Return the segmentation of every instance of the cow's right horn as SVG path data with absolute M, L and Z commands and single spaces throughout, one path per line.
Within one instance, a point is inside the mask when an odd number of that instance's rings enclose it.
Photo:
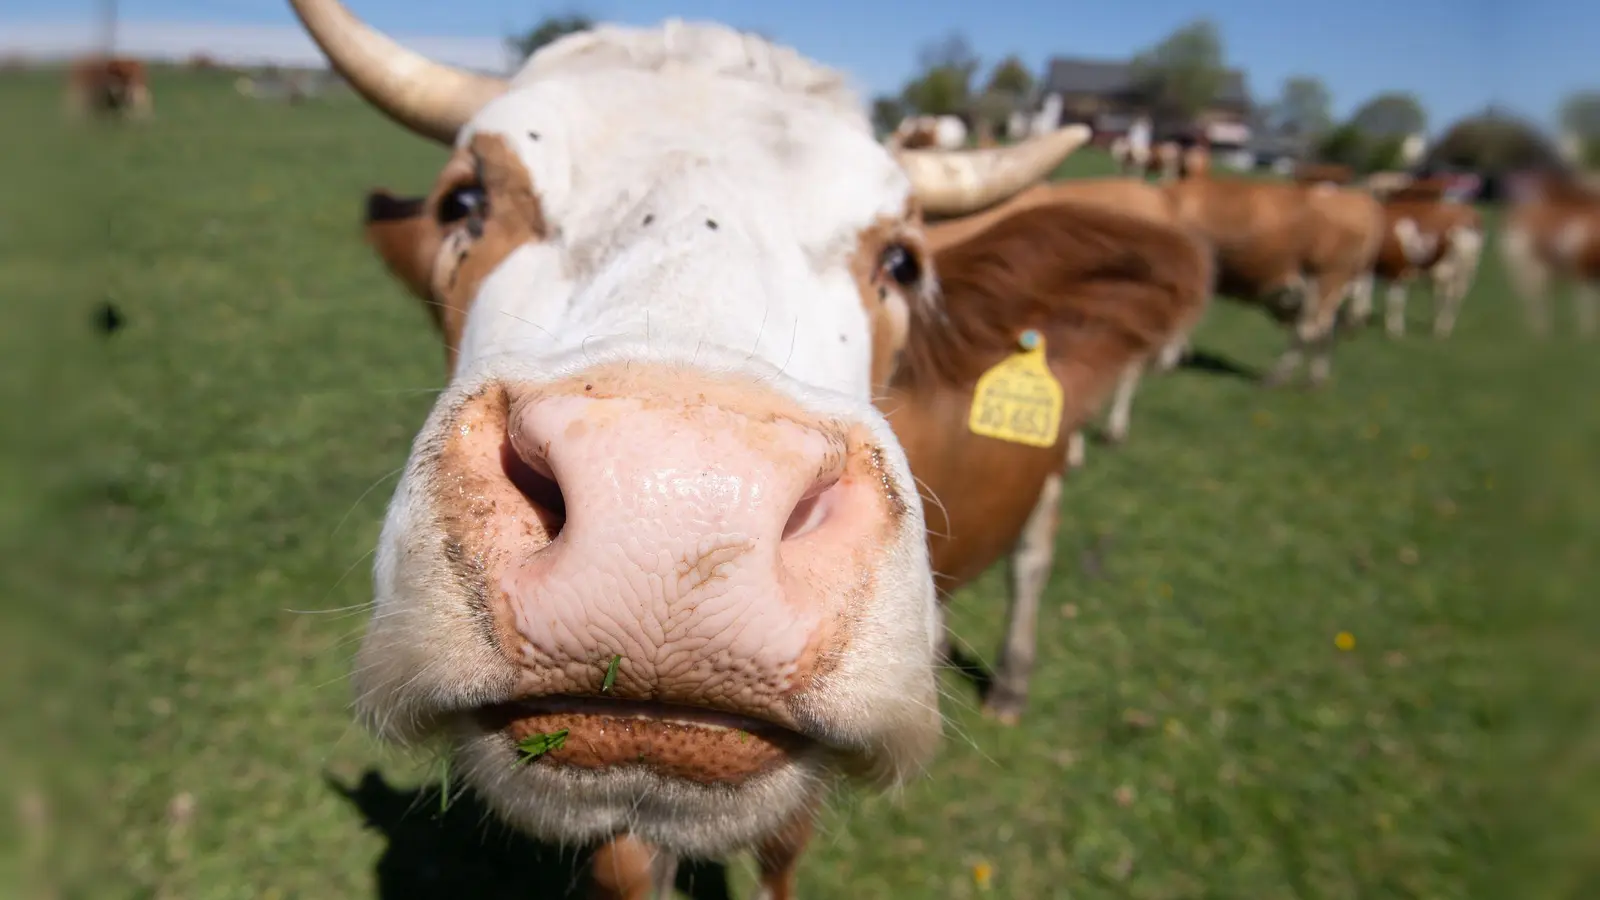
M 1093 129 L 1081 124 L 1073 124 L 1008 147 L 953 151 L 921 150 L 899 150 L 894 154 L 911 181 L 916 196 L 926 214 L 937 218 L 967 215 L 1008 199 L 1051 173 L 1062 160 L 1090 140 Z
M 506 81 L 442 65 L 403 47 L 354 17 L 338 0 L 288 0 L 301 21 L 332 64 L 363 97 L 400 124 L 419 134 L 450 145 L 460 128 L 483 105 L 506 90 Z

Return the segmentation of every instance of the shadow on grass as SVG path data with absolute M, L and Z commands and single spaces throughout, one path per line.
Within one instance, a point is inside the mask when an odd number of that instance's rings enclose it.
M 384 834 L 388 844 L 375 866 L 374 895 L 378 900 L 526 900 L 530 898 L 586 898 L 591 888 L 588 870 L 593 848 L 565 849 L 532 840 L 499 824 L 489 809 L 469 791 L 461 791 L 441 813 L 438 787 L 402 788 L 390 785 L 379 771 L 368 770 L 356 784 L 347 786 L 328 775 L 323 780 L 361 814 L 365 826 Z M 730 900 L 725 867 L 720 863 L 683 861 L 677 872 L 677 888 L 693 900 Z
M 951 646 L 946 664 L 951 669 L 971 684 L 975 689 L 980 699 L 986 698 L 993 683 L 993 673 L 981 660 L 959 647 Z
M 1184 356 L 1178 365 L 1180 369 L 1210 374 L 1236 377 L 1248 380 L 1260 381 L 1262 377 L 1262 371 L 1224 356 L 1210 353 L 1202 350 L 1190 350 Z

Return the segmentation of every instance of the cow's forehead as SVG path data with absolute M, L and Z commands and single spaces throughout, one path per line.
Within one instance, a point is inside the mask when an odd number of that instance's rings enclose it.
M 763 84 L 692 71 L 668 74 L 631 70 L 610 70 L 575 74 L 519 86 L 483 108 L 463 130 L 457 144 L 466 144 L 478 133 L 502 135 L 528 169 L 547 219 L 562 232 L 609 228 L 615 218 L 655 194 L 665 199 L 724 209 L 730 218 L 752 213 L 808 246 L 857 231 L 884 217 L 903 217 L 911 187 L 904 173 L 855 116 L 843 114 L 837 106 Z M 693 192 L 693 196 L 671 197 L 676 190 Z
M 696 71 L 660 72 L 616 69 L 572 73 L 521 84 L 481 109 L 462 132 L 458 144 L 469 147 L 476 135 L 494 134 L 526 169 L 549 231 L 539 245 L 511 254 L 485 283 L 469 317 L 462 358 L 570 350 L 598 341 L 644 338 L 658 354 L 712 347 L 744 353 L 805 383 L 858 395 L 868 391 L 871 340 L 867 318 L 850 267 L 863 235 L 884 221 L 907 217 L 910 181 L 860 120 L 834 103 L 767 84 Z

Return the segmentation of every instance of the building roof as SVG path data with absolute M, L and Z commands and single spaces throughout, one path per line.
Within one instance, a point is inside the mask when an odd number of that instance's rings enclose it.
M 1130 91 L 1134 87 L 1133 65 L 1125 61 L 1062 57 L 1052 57 L 1047 65 L 1045 76 L 1041 83 L 1041 94 L 1057 93 L 1068 94 L 1112 94 Z M 1251 101 L 1242 70 L 1230 69 L 1225 71 L 1217 99 L 1220 103 L 1249 106 Z

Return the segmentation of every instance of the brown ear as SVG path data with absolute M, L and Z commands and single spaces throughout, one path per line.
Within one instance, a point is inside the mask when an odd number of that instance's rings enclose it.
M 968 388 L 982 372 L 1016 349 L 1021 332 L 1035 328 L 1045 336 L 1048 353 L 1067 399 L 1063 425 L 1075 425 L 1092 413 L 1126 365 L 1151 354 L 1195 324 L 1211 294 L 1211 260 L 1197 239 L 1179 227 L 1092 206 L 1064 202 L 1024 209 L 937 253 L 935 263 L 941 288 L 943 315 L 923 313 L 913 322 L 903 372 L 909 382 L 935 376 Z
M 382 189 L 368 193 L 365 218 L 366 241 L 375 249 L 391 273 L 428 306 L 438 324 L 439 313 L 432 296 L 432 271 L 439 244 L 437 229 L 427 213 L 425 198 L 397 197 Z

